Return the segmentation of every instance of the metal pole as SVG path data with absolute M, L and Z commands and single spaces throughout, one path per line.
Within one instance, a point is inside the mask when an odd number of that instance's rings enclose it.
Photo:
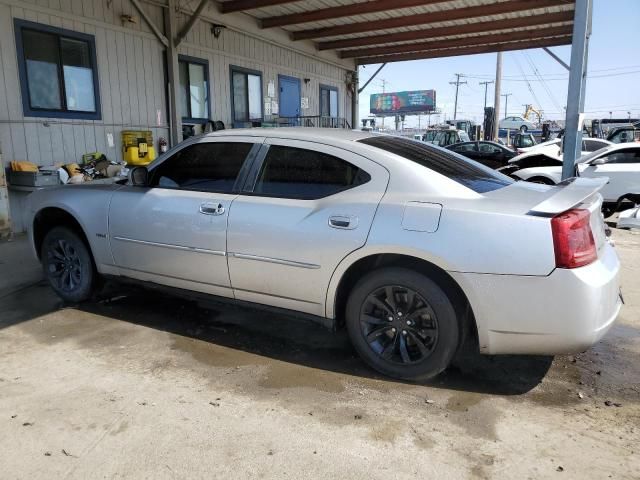
M 565 125 L 565 133 L 563 141 L 563 155 L 562 180 L 576 176 L 575 163 L 581 153 L 582 137 L 582 119 L 584 110 L 589 38 L 591 34 L 592 0 L 576 0 L 575 8 L 570 67 Z
M 358 94 L 361 93 L 378 74 L 386 65 L 386 63 L 383 63 L 374 73 L 365 83 L 362 87 L 358 89 Z
M 479 82 L 480 85 L 484 85 L 485 86 L 484 101 L 484 108 L 486 111 L 487 103 L 487 94 L 488 86 L 489 84 L 493 84 L 496 81 L 486 81 L 482 82 Z
M 357 63 L 356 68 L 353 74 L 354 78 L 353 79 L 354 87 L 353 87 L 351 107 L 352 111 L 352 128 L 356 130 L 359 116 L 359 92 L 362 91 L 358 88 L 359 84 L 359 71 Z
M 171 146 L 175 146 L 182 141 L 182 121 L 181 114 L 178 107 L 179 85 L 179 78 L 178 55 L 176 43 L 176 17 L 175 19 L 176 7 L 175 0 L 168 0 L 168 8 L 164 10 L 164 15 L 165 31 L 168 41 L 168 46 L 166 50 L 167 75 L 168 79 L 168 96 Z
M 499 116 L 500 107 L 501 87 L 502 65 L 502 52 L 497 52 L 496 69 L 495 89 L 494 94 L 494 131 L 493 138 L 496 142 L 499 138 L 499 122 L 500 114 Z

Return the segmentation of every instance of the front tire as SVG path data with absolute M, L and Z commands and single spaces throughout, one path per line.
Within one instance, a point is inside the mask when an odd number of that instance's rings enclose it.
M 96 283 L 96 272 L 89 249 L 80 236 L 70 229 L 63 227 L 55 227 L 46 234 L 41 247 L 41 260 L 45 276 L 53 289 L 62 299 L 68 302 L 77 303 L 88 300 L 92 295 Z
M 356 284 L 349 297 L 346 309 L 346 324 L 351 342 L 364 361 L 375 370 L 391 377 L 416 381 L 422 381 L 433 377 L 445 370 L 457 352 L 461 337 L 461 327 L 451 300 L 445 291 L 428 277 L 408 269 L 400 268 L 385 268 L 368 273 Z

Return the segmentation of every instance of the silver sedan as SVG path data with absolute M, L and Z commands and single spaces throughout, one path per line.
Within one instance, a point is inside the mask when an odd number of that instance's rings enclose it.
M 485 354 L 552 354 L 582 351 L 602 337 L 617 317 L 620 308 L 618 256 L 607 239 L 600 210 L 604 180 L 577 179 L 555 186 L 517 182 L 450 151 L 401 137 L 338 130 L 285 128 L 223 131 L 184 141 L 148 166 L 132 170 L 129 181 L 111 185 L 81 185 L 42 190 L 30 196 L 30 239 L 53 289 L 67 302 L 90 300 L 101 276 L 157 284 L 183 294 L 216 296 L 304 313 L 333 327 L 346 327 L 353 344 L 367 364 L 386 375 L 408 379 L 426 379 L 443 371 L 462 348 L 475 348 Z

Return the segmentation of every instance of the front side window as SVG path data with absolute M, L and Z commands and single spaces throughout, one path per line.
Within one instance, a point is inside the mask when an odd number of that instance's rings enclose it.
M 285 198 L 305 199 L 305 200 L 322 198 L 364 184 L 370 180 L 370 176 L 363 170 L 343 160 L 321 152 L 297 148 L 271 145 L 262 165 L 254 190 L 255 194 Z
M 231 193 L 239 173 L 253 145 L 249 143 L 202 142 L 185 147 L 153 169 L 150 173 L 150 180 L 149 185 L 152 187 L 221 193 Z
M 453 151 L 460 152 L 472 152 L 476 151 L 476 146 L 475 144 L 467 143 L 462 143 L 464 144 L 457 145 L 452 148 Z
M 606 156 L 602 157 L 606 164 L 619 164 L 640 163 L 640 149 L 635 149 L 633 150 L 628 150 L 616 151 Z
M 428 144 L 413 141 L 405 138 L 386 135 L 380 135 L 359 140 L 359 142 L 372 146 L 407 159 L 457 182 L 478 193 L 483 193 L 495 190 L 512 184 L 513 180 L 508 177 L 478 163 L 447 150 L 438 148 Z
M 200 60 L 189 57 L 179 56 L 179 83 L 180 87 L 179 102 L 180 114 L 184 120 L 201 120 L 209 118 L 209 106 L 208 63 L 204 60 Z
M 93 119 L 101 119 L 100 111 L 95 54 L 95 42 L 93 36 L 21 20 L 15 20 L 16 41 L 22 91 L 24 115 L 29 116 Z
M 251 71 L 232 67 L 231 75 L 232 85 L 232 94 L 233 116 L 234 122 L 254 122 L 262 120 L 262 73 L 255 71 Z

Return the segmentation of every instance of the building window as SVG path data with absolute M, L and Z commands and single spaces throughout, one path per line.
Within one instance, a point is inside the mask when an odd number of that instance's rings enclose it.
M 237 67 L 231 67 L 231 85 L 233 118 L 234 122 L 258 122 L 262 121 L 262 76 L 261 72 L 246 69 Z
M 337 87 L 330 86 L 320 85 L 320 115 L 327 117 L 338 117 L 338 91 Z
M 16 19 L 14 23 L 21 85 L 24 115 L 31 116 L 88 119 L 101 119 L 98 81 L 95 52 L 94 36 L 31 22 Z
M 183 121 L 200 121 L 209 119 L 209 93 L 208 70 L 208 61 L 185 56 L 179 56 L 179 83 L 180 87 L 179 100 L 180 113 L 182 117 Z

